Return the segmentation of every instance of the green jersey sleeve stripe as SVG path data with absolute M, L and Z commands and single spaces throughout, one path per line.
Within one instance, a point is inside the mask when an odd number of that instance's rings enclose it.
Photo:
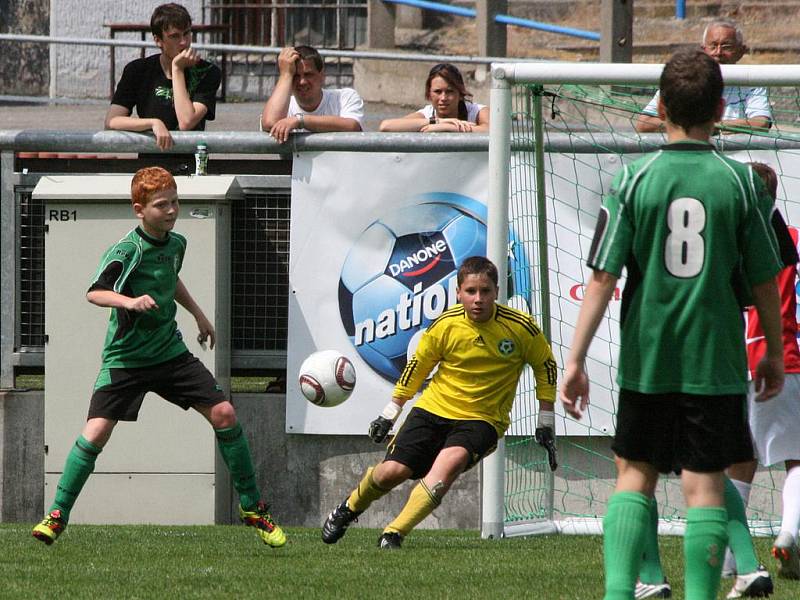
M 661 155 L 663 151 L 659 150 L 650 160 L 646 162 L 636 174 L 631 178 L 631 182 L 626 191 L 624 200 L 613 224 L 609 238 L 612 242 L 616 235 L 618 228 L 625 211 L 629 204 L 638 182 L 648 169 Z M 598 265 L 598 270 L 604 270 L 608 260 L 608 256 L 611 250 L 611 243 L 603 246 L 602 255 Z M 625 170 L 625 178 L 619 188 L 623 189 L 628 178 L 628 168 L 626 165 Z
M 119 278 L 116 283 L 114 291 L 120 294 L 129 276 L 138 266 L 141 260 L 143 252 L 143 249 L 141 245 L 141 241 L 134 238 L 135 258 L 130 263 L 128 267 Z
M 731 173 L 739 188 L 745 214 L 745 215 L 749 213 L 748 196 L 741 182 L 740 178 L 736 172 L 726 159 L 720 155 L 716 150 L 713 154 Z M 754 197 L 754 191 L 749 197 Z M 753 189 L 751 186 L 751 192 Z
M 781 257 L 780 246 L 777 239 L 777 235 L 768 235 L 769 241 L 775 255 L 780 264 L 784 264 Z M 756 210 L 756 211 L 763 226 L 768 228 L 770 232 L 775 233 L 775 230 L 772 226 L 772 218 L 774 213 L 777 209 L 773 201 L 773 204 L 769 214 L 769 224 L 765 223 L 761 211 Z M 748 171 L 749 183 L 754 203 L 758 200 L 755 188 L 756 186 L 753 178 L 757 176 L 753 168 L 748 165 Z

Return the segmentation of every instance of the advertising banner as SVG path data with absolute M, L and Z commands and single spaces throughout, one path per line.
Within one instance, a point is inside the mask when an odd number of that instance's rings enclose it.
M 465 257 L 485 253 L 486 238 L 487 157 L 486 153 L 382 154 L 324 152 L 296 155 L 293 168 L 290 255 L 290 287 L 286 432 L 365 435 L 369 424 L 391 398 L 393 384 L 416 345 L 421 330 L 456 301 L 456 270 Z M 296 378 L 300 364 L 311 352 L 330 349 L 339 351 L 353 361 L 358 379 L 353 395 L 341 405 L 331 408 L 315 406 L 303 398 Z

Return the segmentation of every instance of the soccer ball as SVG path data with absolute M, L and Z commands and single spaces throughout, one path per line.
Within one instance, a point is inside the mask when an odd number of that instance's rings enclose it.
M 313 404 L 323 407 L 334 407 L 344 402 L 352 394 L 356 381 L 356 375 L 354 367 L 350 360 L 335 350 L 324 350 L 313 353 L 304 360 L 299 371 L 299 385 L 304 396 Z

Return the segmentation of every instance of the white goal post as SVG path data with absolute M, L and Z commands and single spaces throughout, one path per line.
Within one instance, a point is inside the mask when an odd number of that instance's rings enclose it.
M 663 64 L 611 64 L 599 63 L 527 62 L 523 63 L 493 63 L 491 71 L 489 158 L 489 188 L 487 234 L 487 256 L 498 266 L 500 287 L 499 302 L 506 302 L 508 297 L 509 217 L 509 199 L 512 182 L 510 174 L 514 164 L 513 152 L 520 143 L 512 132 L 512 101 L 515 85 L 537 85 L 636 86 L 657 87 Z M 506 517 L 505 501 L 506 443 L 501 439 L 497 451 L 482 461 L 481 472 L 481 536 L 491 538 L 538 533 L 600 533 L 600 519 L 578 517 L 558 518 L 553 514 L 553 493 L 555 477 L 546 472 L 549 488 L 545 502 L 549 502 L 535 519 L 520 523 L 509 523 Z M 592 150 L 580 150 L 581 137 L 555 131 L 544 135 L 541 104 L 532 111 L 539 118 L 532 118 L 528 128 L 532 133 L 533 147 L 528 149 L 535 157 L 529 179 L 534 182 L 538 220 L 534 228 L 539 260 L 531 262 L 531 270 L 539 273 L 541 288 L 536 292 L 542 295 L 539 310 L 531 310 L 550 340 L 548 255 L 548 235 L 546 187 L 552 180 L 544 177 L 545 152 L 558 153 L 560 148 L 570 148 L 566 152 L 591 154 Z M 781 87 L 799 88 L 800 82 L 800 65 L 722 65 L 722 72 L 726 86 Z M 730 135 L 718 138 L 716 143 L 723 149 L 800 150 L 800 128 L 788 125 L 775 134 L 763 138 L 749 135 Z M 605 142 L 594 147 L 611 148 L 621 153 L 640 153 L 659 144 L 663 139 L 662 134 L 637 134 L 629 129 L 618 140 L 612 128 Z M 662 533 L 681 533 L 681 524 L 662 524 Z M 564 436 L 563 426 L 557 435 Z

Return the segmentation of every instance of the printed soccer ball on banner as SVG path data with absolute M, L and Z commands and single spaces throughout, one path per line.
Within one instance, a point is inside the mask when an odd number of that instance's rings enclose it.
M 415 337 L 446 309 L 456 303 L 456 277 L 458 268 L 467 257 L 484 254 L 486 250 L 485 206 L 473 199 L 453 193 L 437 193 L 424 196 L 419 204 L 389 211 L 367 227 L 354 244 L 344 262 L 339 287 L 339 309 L 345 331 L 361 357 L 377 372 L 389 381 L 396 381 L 405 366 L 409 352 L 413 352 Z
M 323 407 L 333 407 L 339 405 L 349 398 L 355 386 L 356 380 L 355 368 L 349 358 L 334 350 L 324 350 L 313 353 L 304 360 L 299 371 L 299 385 L 304 396 L 313 404 Z

